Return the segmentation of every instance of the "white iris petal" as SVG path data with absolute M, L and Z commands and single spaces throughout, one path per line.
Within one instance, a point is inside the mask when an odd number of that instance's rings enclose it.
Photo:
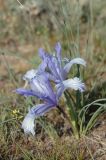
M 76 90 L 80 90 L 80 92 L 83 92 L 85 89 L 85 84 L 81 82 L 81 80 L 77 77 L 76 77 L 72 79 L 65 80 L 62 82 L 56 85 L 57 92 L 57 96 L 60 97 L 65 90 L 69 88 L 72 89 Z
M 86 66 L 86 61 L 81 58 L 75 58 L 73 59 L 64 66 L 64 72 L 68 73 L 70 70 L 73 64 L 79 64 L 85 66 Z
M 85 89 L 85 87 L 84 83 L 82 83 L 80 79 L 76 77 L 72 79 L 70 79 L 63 81 L 63 84 L 65 89 L 70 88 L 76 90 L 80 90 L 82 93 Z
M 22 123 L 22 128 L 23 128 L 25 133 L 28 134 L 32 133 L 32 135 L 35 135 L 35 130 L 34 132 L 35 124 L 34 125 L 35 116 L 32 114 L 28 113 L 24 119 Z
M 23 76 L 23 80 L 29 81 L 35 77 L 37 73 L 37 70 L 33 69 L 32 69 L 28 71 L 27 71 L 25 75 Z

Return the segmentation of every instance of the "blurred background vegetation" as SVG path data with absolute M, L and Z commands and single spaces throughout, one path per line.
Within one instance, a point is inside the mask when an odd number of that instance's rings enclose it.
M 49 51 L 53 51 L 53 47 L 58 40 L 62 43 L 63 55 L 69 57 L 69 56 L 76 57 L 79 55 L 87 61 L 87 66 L 84 79 L 87 87 L 88 97 L 88 103 L 96 99 L 106 97 L 106 0 L 31 0 L 20 0 L 21 4 L 16 0 L 0 0 L 0 115 L 0 158 L 2 160 L 25 160 L 29 159 L 46 160 L 87 160 L 91 159 L 104 160 L 106 152 L 106 115 L 101 116 L 96 126 L 92 131 L 89 136 L 83 138 L 77 142 L 71 136 L 71 130 L 66 122 L 65 122 L 63 117 L 56 111 L 49 113 L 43 121 L 46 121 L 44 125 L 38 124 L 37 137 L 28 136 L 30 137 L 25 136 L 21 128 L 21 123 L 23 118 L 27 111 L 28 107 L 32 103 L 28 98 L 27 103 L 23 97 L 15 95 L 12 91 L 16 88 L 24 85 L 22 79 L 22 75 L 28 70 L 37 66 L 40 62 L 38 55 L 38 48 L 43 47 Z M 55 123 L 53 120 L 55 117 Z

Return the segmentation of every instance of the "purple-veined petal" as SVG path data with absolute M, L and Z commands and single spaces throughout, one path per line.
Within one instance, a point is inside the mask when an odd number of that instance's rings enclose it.
M 39 50 L 39 54 L 43 61 L 40 68 L 44 71 L 47 69 L 49 69 L 49 70 L 53 76 L 53 78 L 54 76 L 56 80 L 58 80 L 62 79 L 61 72 L 61 46 L 59 42 L 56 44 L 56 45 L 55 49 L 57 53 L 57 57 L 46 53 L 45 52 L 41 47 Z
M 50 101 L 49 97 L 46 95 L 44 95 L 36 91 L 33 91 L 29 89 L 19 88 L 15 90 L 15 92 L 21 95 L 28 96 L 34 96 L 41 99 L 46 101 Z
M 57 80 L 59 76 L 58 74 L 58 70 L 56 69 L 58 69 L 56 64 L 57 62 L 55 61 L 57 61 L 53 56 L 49 56 L 48 59 L 48 67 L 51 72 L 53 75 L 54 76 L 55 76 Z
M 56 57 L 53 57 L 52 60 L 54 64 L 54 66 L 56 70 L 57 80 L 61 80 L 59 81 L 63 80 L 63 69 L 61 64 L 61 60 L 60 62 Z
M 80 90 L 78 91 L 83 92 L 85 89 L 85 84 L 81 82 L 82 81 L 78 78 L 76 77 L 72 79 L 64 80 L 63 82 L 56 85 L 57 93 L 58 97 L 59 95 L 60 97 L 65 90 L 71 88 L 69 89 Z
M 55 95 L 55 92 L 53 91 L 52 86 L 48 78 L 48 76 L 51 76 L 46 74 L 45 72 L 42 74 L 42 80 L 44 81 L 42 83 L 43 85 L 45 85 L 46 89 L 47 92 L 46 92 L 51 101 L 53 102 L 56 103 L 56 95 Z M 55 78 L 53 76 L 51 78 Z M 49 77 L 50 78 L 50 77 Z M 44 83 L 43 83 L 44 82 Z
M 62 75 L 60 74 L 62 74 L 61 70 L 61 66 L 60 66 L 57 58 L 51 55 L 49 56 L 48 57 L 48 68 L 51 74 L 51 76 L 52 74 L 54 78 L 55 76 L 54 80 L 55 78 L 54 82 L 59 81 L 63 80 L 62 79 Z
M 35 78 L 36 79 L 33 79 L 30 83 L 31 88 L 34 92 L 38 91 L 37 92 L 43 95 L 46 93 L 47 93 L 47 89 L 45 85 L 41 83 L 41 79 L 39 80 Z
M 47 112 L 56 107 L 55 104 L 50 103 L 46 103 L 44 104 L 39 104 L 31 108 L 30 110 L 24 119 L 22 123 L 22 128 L 23 128 L 25 133 L 28 134 L 32 133 L 32 135 L 35 135 L 35 129 L 34 131 L 35 127 L 35 124 L 34 123 L 35 119 L 41 116 L 42 116 Z
M 28 96 L 34 96 L 39 97 L 39 96 L 38 92 L 37 94 L 33 91 L 28 89 L 20 88 L 19 88 L 15 90 L 15 92 L 21 95 Z
M 75 58 L 73 59 L 68 63 L 64 66 L 63 73 L 64 71 L 65 76 L 67 76 L 67 74 L 70 70 L 73 64 L 77 64 L 81 65 L 86 66 L 86 61 L 84 59 L 80 58 Z
M 36 92 L 40 94 L 38 95 L 41 95 L 41 97 L 45 97 L 48 98 L 49 102 L 50 101 L 56 102 L 56 95 L 55 95 L 49 80 L 48 77 L 48 75 L 44 72 L 40 75 L 39 75 L 34 79 L 30 82 L 30 86 L 32 90 L 36 93 Z
M 57 93 L 56 91 L 57 102 L 59 99 L 62 95 L 65 89 L 65 88 L 62 82 L 61 82 L 56 85 L 56 89 Z
M 58 79 L 57 74 L 58 76 L 58 73 L 56 69 L 56 67 L 54 61 L 54 56 L 50 55 L 46 53 L 45 52 L 41 47 L 39 50 L 39 54 L 41 58 L 43 61 L 41 65 L 40 64 L 40 69 L 38 70 L 46 71 L 44 70 L 49 69 L 53 76 Z M 53 79 L 54 79 L 54 78 L 53 77 Z
M 44 104 L 39 104 L 31 108 L 30 113 L 35 115 L 36 118 L 40 116 L 42 116 L 47 112 L 52 109 L 56 107 L 56 104 L 50 103 L 46 103 Z
M 35 135 L 35 130 L 34 130 L 35 128 L 35 124 L 34 123 L 35 119 L 35 115 L 33 114 L 28 113 L 24 119 L 22 123 L 22 128 L 23 128 L 25 133 L 28 134 L 32 133 L 32 135 Z

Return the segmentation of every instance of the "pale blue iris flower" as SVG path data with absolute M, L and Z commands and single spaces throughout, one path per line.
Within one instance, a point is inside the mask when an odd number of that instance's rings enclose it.
M 48 75 L 48 78 L 56 83 L 57 92 L 59 92 L 59 94 L 57 95 L 61 96 L 64 91 L 69 88 L 76 90 L 80 90 L 82 93 L 85 89 L 85 86 L 78 77 L 76 77 L 66 80 L 68 76 L 68 74 L 73 64 L 77 64 L 81 65 L 86 66 L 86 61 L 81 58 L 75 58 L 71 60 L 69 60 L 66 58 L 62 60 L 61 53 L 61 46 L 59 42 L 58 42 L 55 47 L 56 54 L 54 55 L 47 54 L 42 48 L 40 49 L 39 50 L 39 54 L 43 61 L 42 62 L 42 63 L 46 63 L 48 65 L 45 65 L 45 70 Z M 46 71 L 48 68 L 49 72 Z M 65 65 L 64 63 L 65 60 Z
M 28 71 L 23 77 L 23 79 L 27 82 L 28 82 L 29 89 L 22 88 L 16 89 L 16 92 L 19 94 L 26 96 L 34 96 L 42 100 L 44 102 L 41 104 L 39 104 L 32 107 L 29 111 L 24 120 L 22 124 L 22 128 L 23 128 L 25 133 L 32 133 L 33 135 L 35 134 L 34 125 L 35 127 L 34 122 L 36 118 L 43 115 L 50 110 L 57 107 L 58 105 L 59 99 L 63 92 L 68 88 L 69 88 L 83 92 L 85 88 L 85 85 L 81 81 L 79 78 L 75 77 L 71 79 L 67 79 L 68 75 L 69 72 L 73 64 L 80 64 L 84 66 L 86 66 L 86 62 L 83 59 L 79 58 L 75 58 L 71 60 L 72 61 L 67 60 L 65 66 L 61 57 L 61 47 L 60 43 L 57 43 L 55 47 L 56 55 L 52 55 L 45 53 L 46 52 L 42 49 L 39 50 L 39 54 L 42 59 L 42 63 L 41 64 L 38 68 L 37 70 L 33 69 Z M 51 80 L 55 82 L 56 86 L 55 84 L 56 91 L 54 91 L 52 87 L 50 82 Z
M 26 96 L 35 96 L 44 101 L 44 103 L 33 106 L 29 111 L 24 120 L 22 124 L 22 128 L 23 128 L 25 133 L 32 133 L 33 135 L 35 134 L 34 127 L 34 122 L 36 118 L 43 115 L 50 110 L 54 108 L 58 105 L 58 101 L 57 97 L 59 97 L 53 90 L 49 80 L 48 79 L 47 75 L 44 72 L 40 74 L 36 72 L 34 71 L 36 70 L 30 70 L 24 75 L 23 79 L 28 80 L 29 82 L 29 89 L 22 88 L 16 89 L 16 92 L 19 94 Z

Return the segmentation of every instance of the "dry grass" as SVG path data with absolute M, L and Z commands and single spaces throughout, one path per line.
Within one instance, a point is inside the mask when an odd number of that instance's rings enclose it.
M 77 44 L 79 37 L 79 49 L 81 53 L 81 57 L 83 57 L 87 60 L 88 66 L 85 72 L 85 79 L 87 88 L 90 92 L 88 101 L 89 103 L 96 99 L 106 97 L 106 69 L 105 65 L 106 61 L 106 31 L 106 15 L 105 13 L 106 5 L 105 1 L 101 2 L 100 0 L 93 2 L 93 8 L 86 7 L 90 5 L 87 3 L 79 13 L 77 8 L 74 11 L 73 6 L 77 5 L 72 3 L 71 14 L 73 18 L 67 17 L 68 20 L 67 33 L 64 33 L 60 30 L 61 26 L 64 27 L 62 16 L 57 13 L 51 7 L 51 14 L 52 16 L 52 11 L 59 16 L 61 23 L 57 24 L 58 17 L 54 16 L 50 20 L 48 12 L 41 12 L 41 15 L 33 15 L 34 11 L 32 12 L 30 4 L 27 1 L 27 5 L 29 12 L 21 10 L 18 3 L 11 0 L 4 1 L 0 0 L 0 48 L 0 111 L 1 115 L 0 116 L 0 159 L 5 160 L 53 160 L 88 160 L 92 159 L 99 160 L 105 160 L 106 150 L 106 120 L 105 122 L 106 116 L 102 115 L 99 119 L 97 125 L 93 129 L 86 137 L 84 136 L 77 142 L 72 135 L 70 127 L 64 119 L 61 114 L 56 111 L 56 110 L 49 113 L 44 117 L 45 125 L 41 128 L 41 120 L 38 121 L 37 129 L 37 133 L 35 137 L 30 136 L 26 136 L 21 128 L 21 123 L 25 114 L 26 114 L 29 104 L 31 104 L 30 99 L 26 101 L 23 97 L 15 95 L 12 91 L 17 87 L 23 86 L 23 83 L 21 79 L 24 72 L 29 69 L 37 66 L 40 61 L 37 54 L 37 49 L 40 47 L 44 47 L 50 50 L 50 45 L 53 46 L 56 41 L 60 40 L 63 45 L 63 52 L 68 54 L 67 49 L 69 50 L 74 58 L 75 44 Z M 76 33 L 78 28 L 77 19 L 78 14 L 80 19 L 79 26 L 80 24 L 80 38 Z M 69 21 L 70 19 L 72 33 L 70 33 L 69 26 Z M 71 43 L 69 48 L 67 41 Z M 57 18 L 55 21 L 54 17 Z M 91 12 L 91 8 L 93 12 Z

